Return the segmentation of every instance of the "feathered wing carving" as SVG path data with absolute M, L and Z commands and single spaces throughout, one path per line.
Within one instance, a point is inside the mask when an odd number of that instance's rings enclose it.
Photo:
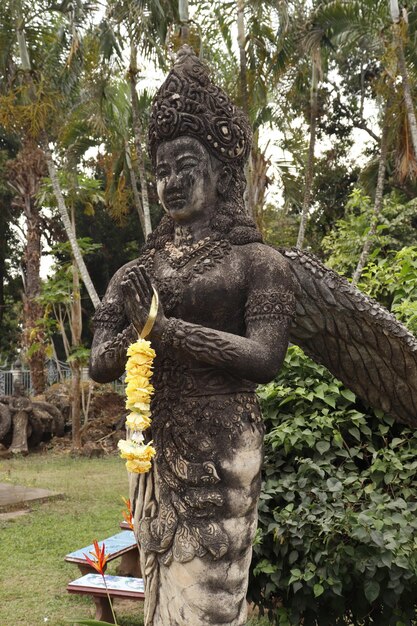
M 412 426 L 417 427 L 417 339 L 386 309 L 351 285 L 348 281 L 325 266 L 311 254 L 295 249 L 279 250 L 289 260 L 296 290 L 296 319 L 291 332 L 291 341 L 299 346 L 313 359 L 326 367 L 349 388 L 370 405 L 383 410 L 395 418 Z

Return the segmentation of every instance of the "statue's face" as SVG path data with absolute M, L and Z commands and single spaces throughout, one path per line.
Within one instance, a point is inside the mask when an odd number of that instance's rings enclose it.
M 166 212 L 178 223 L 186 224 L 205 216 L 209 217 L 216 207 L 217 193 L 217 185 L 220 173 L 220 163 L 210 156 L 207 150 L 198 140 L 191 137 L 181 137 L 161 144 L 157 151 L 156 174 L 158 196 Z

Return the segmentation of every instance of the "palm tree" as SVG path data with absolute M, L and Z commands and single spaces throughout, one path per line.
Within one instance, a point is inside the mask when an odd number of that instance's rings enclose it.
M 40 276 L 41 238 L 44 220 L 40 206 L 35 199 L 39 190 L 42 178 L 46 172 L 44 154 L 32 142 L 26 142 L 19 151 L 15 159 L 8 162 L 8 181 L 14 192 L 14 206 L 19 208 L 25 218 L 26 226 L 26 233 L 24 257 L 23 310 L 23 345 L 31 374 L 32 387 L 36 395 L 44 392 L 46 383 L 45 368 L 45 341 L 44 334 L 39 322 L 43 314 L 43 308 L 39 301 L 41 282 Z
M 313 185 L 315 154 L 316 136 L 318 112 L 318 92 L 319 84 L 322 74 L 322 70 L 321 47 L 319 41 L 311 51 L 311 75 L 310 98 L 310 135 L 305 177 L 304 193 L 300 223 L 297 239 L 296 248 L 303 248 L 305 232 L 309 211 L 311 207 Z
M 408 16 L 405 8 L 400 12 L 398 0 L 389 0 L 389 14 L 386 2 L 351 2 L 350 24 L 346 24 L 344 38 L 342 28 L 334 39 L 335 43 L 339 42 L 347 51 L 352 44 L 357 45 L 365 42 L 366 49 L 372 50 L 381 67 L 380 75 L 374 86 L 382 101 L 384 110 L 378 161 L 378 171 L 375 191 L 372 221 L 352 280 L 355 284 L 359 279 L 368 259 L 380 219 L 387 165 L 388 160 L 396 162 L 394 170 L 394 180 L 402 186 L 406 179 L 413 179 L 417 170 L 417 126 L 412 94 L 411 74 L 407 67 L 407 48 Z M 395 79 L 400 74 L 402 90 L 395 89 Z M 392 24 L 391 29 L 387 28 L 389 17 Z M 410 60 L 415 63 L 412 48 Z
M 180 25 L 180 37 L 181 43 L 188 43 L 189 35 L 189 5 L 188 0 L 178 0 L 178 13 Z
M 240 96 L 242 109 L 248 114 L 248 108 L 249 104 L 248 99 L 247 71 L 246 44 L 246 38 L 244 16 L 244 11 L 245 7 L 244 0 L 237 0 L 237 38 L 239 50 L 239 65 L 240 87 Z
M 15 0 L 4 8 L 8 23 L 15 21 L 16 26 L 15 31 L 8 31 L 9 39 L 16 38 L 20 66 L 14 65 L 15 83 L 20 80 L 20 84 L 9 84 L 7 93 L 3 97 L 9 104 L 8 111 L 3 108 L 1 120 L 4 126 L 20 135 L 23 141 L 28 137 L 37 142 L 44 155 L 47 167 L 56 195 L 58 208 L 82 278 L 94 306 L 97 307 L 100 301 L 91 280 L 78 246 L 65 204 L 50 146 L 50 132 L 54 132 L 65 120 L 66 107 L 71 106 L 70 92 L 79 77 L 81 48 L 79 30 L 77 26 L 85 15 L 80 14 L 83 8 L 78 2 L 63 10 L 56 20 L 51 19 L 39 24 L 39 14 L 31 15 L 30 7 L 25 5 L 23 0 Z M 62 61 L 62 27 L 68 26 L 68 17 L 71 30 L 70 44 L 67 58 Z M 32 17 L 35 19 L 31 29 L 33 40 L 32 51 L 28 45 L 26 26 Z M 50 17 L 46 6 L 41 15 Z M 3 59 L 3 65 L 10 65 L 10 59 Z M 36 56 L 36 62 L 33 66 L 32 54 Z M 9 46 L 9 51 L 13 56 L 13 47 Z M 12 102 L 13 108 L 9 109 Z
M 398 61 L 398 67 L 402 80 L 402 84 L 406 109 L 408 118 L 409 128 L 413 146 L 415 159 L 417 159 L 417 122 L 415 113 L 409 76 L 404 49 L 404 43 L 403 41 L 406 36 L 408 27 L 408 22 L 407 9 L 403 6 L 401 14 L 399 9 L 398 0 L 390 0 L 390 13 L 392 21 L 393 41 Z
M 165 43 L 169 27 L 178 17 L 176 0 L 147 0 L 118 1 L 110 0 L 107 6 L 106 18 L 100 30 L 105 36 L 102 46 L 106 53 L 102 60 L 107 64 L 117 57 L 118 68 L 122 68 L 123 58 L 119 51 L 125 44 L 121 29 L 127 31 L 130 50 L 130 65 L 127 73 L 130 91 L 130 105 L 127 109 L 124 102 L 121 115 L 111 116 L 113 129 L 117 123 L 117 118 L 122 119 L 124 127 L 121 134 L 120 122 L 118 133 L 123 135 L 123 159 L 129 175 L 135 205 L 137 210 L 145 240 L 152 230 L 144 148 L 144 133 L 139 100 L 137 92 L 137 78 L 140 72 L 137 59 L 139 54 L 166 67 L 166 55 Z M 184 0 L 178 4 L 183 22 L 188 24 L 188 0 Z M 130 147 L 131 130 L 133 135 L 135 149 L 133 154 Z M 137 176 L 140 183 L 140 196 L 138 191 Z M 184 37 L 188 30 L 184 25 Z
M 152 232 L 152 228 L 150 216 L 149 201 L 145 165 L 143 145 L 143 130 L 141 122 L 137 89 L 136 77 L 138 72 L 137 61 L 137 50 L 131 35 L 130 49 L 131 49 L 130 59 L 129 76 L 131 96 L 132 118 L 132 122 L 135 144 L 137 162 L 141 189 L 143 218 L 143 230 L 145 238 Z M 137 189 L 132 178 L 132 186 Z
M 352 283 L 357 284 L 361 276 L 363 270 L 367 263 L 373 242 L 377 231 L 377 227 L 380 221 L 383 198 L 384 187 L 389 143 L 388 144 L 389 132 L 389 127 L 392 98 L 388 98 L 386 102 L 381 136 L 380 153 L 378 161 L 378 171 L 373 210 L 373 215 L 370 227 L 364 243 L 358 263 L 352 278 Z
M 258 176 L 259 172 L 264 172 L 264 165 L 268 162 L 259 142 L 259 129 L 267 124 L 276 125 L 281 128 L 286 122 L 276 98 L 279 83 L 292 63 L 296 48 L 294 33 L 289 28 L 287 3 L 277 3 L 270 0 L 247 2 L 242 0 L 232 3 L 223 3 L 218 0 L 199 3 L 197 17 L 204 22 L 201 47 L 208 61 L 218 72 L 216 79 L 228 93 L 248 114 L 254 130 L 253 146 L 249 166 L 246 173 L 247 185 L 245 200 L 248 212 L 258 221 L 258 227 L 262 227 L 261 212 L 269 177 L 265 175 Z M 234 40 L 237 33 L 237 54 Z
M 42 299 L 46 309 L 52 311 L 58 326 L 63 343 L 65 353 L 71 369 L 71 411 L 73 447 L 78 449 L 81 445 L 80 419 L 81 409 L 81 373 L 87 351 L 82 344 L 82 320 L 80 275 L 73 255 L 72 248 L 68 243 L 57 245 L 57 252 L 69 260 L 55 264 L 55 274 L 43 287 Z M 76 208 L 90 208 L 103 200 L 103 195 L 100 189 L 100 181 L 72 172 L 61 177 L 60 187 L 66 190 L 66 205 L 71 210 L 71 230 L 76 231 Z M 44 205 L 53 210 L 57 205 L 56 192 L 53 188 L 53 181 L 45 178 L 38 197 Z M 91 253 L 101 246 L 89 242 L 83 239 L 76 245 L 86 253 Z
M 99 307 L 100 300 L 92 282 L 84 261 L 82 254 L 77 242 L 75 231 L 71 222 L 59 181 L 58 173 L 53 160 L 52 154 L 46 139 L 43 140 L 43 150 L 45 155 L 49 176 L 55 196 L 59 212 L 64 226 L 67 237 L 72 249 L 75 261 L 88 294 L 95 308 Z

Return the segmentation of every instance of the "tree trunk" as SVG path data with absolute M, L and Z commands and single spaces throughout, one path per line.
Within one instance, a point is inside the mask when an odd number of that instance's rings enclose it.
M 25 24 L 23 15 L 23 11 L 22 2 L 19 0 L 15 4 L 15 8 L 17 16 L 16 25 L 16 36 L 19 49 L 19 54 L 22 66 L 23 72 L 30 72 L 31 68 L 31 63 L 29 53 L 27 47 L 25 32 Z
M 180 36 L 181 44 L 188 43 L 189 37 L 189 5 L 188 0 L 178 0 L 178 9 L 180 24 L 181 24 L 180 29 Z
M 391 100 L 389 98 L 386 104 L 381 139 L 381 144 L 379 162 L 377 181 L 372 219 L 369 231 L 365 240 L 363 248 L 355 271 L 352 278 L 352 284 L 357 285 L 363 270 L 367 262 L 376 233 L 377 228 L 380 217 L 382 205 L 388 148 L 388 116 Z
M 133 194 L 135 206 L 138 214 L 141 227 L 146 241 L 146 230 L 145 219 L 141 200 L 138 189 L 137 182 L 136 174 L 133 168 L 130 151 L 129 143 L 127 139 L 125 139 L 125 149 L 126 161 L 131 181 L 131 186 Z
M 266 191 L 269 181 L 267 175 L 267 173 L 269 162 L 266 158 L 264 153 L 258 148 L 253 147 L 252 152 L 252 161 L 253 201 L 254 213 L 257 225 L 262 234 L 264 234 L 264 221 L 263 217 Z
M 240 89 L 241 95 L 241 105 L 245 113 L 248 114 L 248 99 L 247 76 L 247 65 L 245 45 L 246 41 L 244 19 L 244 0 L 237 0 L 237 36 L 239 51 Z
M 74 257 L 82 279 L 95 309 L 99 306 L 100 300 L 92 282 L 77 242 L 75 234 L 73 229 L 71 223 L 60 186 L 57 173 L 47 141 L 44 141 L 43 149 L 45 156 L 49 174 L 60 214 L 62 219 L 67 236 L 71 246 Z
M 46 161 L 58 207 L 70 243 L 84 284 L 95 308 L 100 304 L 100 300 L 90 278 L 73 232 L 63 196 L 60 187 L 56 170 L 49 147 L 47 137 L 43 137 L 43 144 L 42 148 Z M 22 7 L 19 1 L 17 8 L 19 16 L 19 20 L 16 31 L 20 57 L 25 74 L 25 78 L 30 88 L 30 96 L 33 101 L 36 97 L 36 92 L 30 72 L 31 70 L 31 64 L 25 34 Z
M 131 38 L 131 47 L 130 68 L 129 72 L 130 82 L 132 113 L 133 127 L 140 183 L 141 187 L 142 205 L 144 220 L 144 229 L 145 241 L 152 230 L 150 215 L 149 201 L 145 167 L 142 144 L 143 134 L 139 111 L 139 104 L 136 89 L 137 59 L 137 51 Z
M 21 210 L 26 220 L 26 238 L 23 263 L 24 269 L 23 324 L 22 342 L 31 374 L 33 391 L 37 394 L 43 393 L 46 383 L 44 367 L 45 357 L 45 338 L 40 326 L 40 321 L 43 314 L 43 309 L 38 300 L 40 293 L 41 221 L 40 209 L 35 202 L 35 197 L 39 189 L 41 179 L 46 174 L 45 160 L 42 152 L 33 144 L 26 142 L 14 160 L 8 162 L 7 167 L 8 181 L 15 194 L 13 204 Z
M 0 328 L 2 327 L 4 314 L 5 302 L 5 297 L 6 269 L 6 260 L 8 252 L 7 244 L 8 226 L 8 222 L 7 224 L 5 205 L 0 206 Z
M 81 408 L 81 362 L 77 359 L 71 363 L 72 376 L 71 395 L 72 437 L 73 448 L 78 449 L 81 447 L 81 424 L 80 420 Z M 73 259 L 72 269 L 73 277 L 73 285 L 70 315 L 71 329 L 71 346 L 72 350 L 76 350 L 81 346 L 82 323 L 82 314 L 80 292 L 80 282 L 78 270 Z M 73 225 L 74 223 L 74 211 L 73 213 Z
M 45 340 L 44 335 L 39 325 L 43 312 L 42 307 L 37 300 L 40 294 L 40 268 L 41 246 L 41 232 L 39 211 L 33 205 L 35 199 L 26 197 L 27 206 L 27 235 L 24 261 L 25 269 L 24 314 L 24 327 L 23 340 L 24 348 L 29 351 L 27 359 L 31 375 L 32 387 L 35 395 L 42 394 L 46 387 L 45 364 Z
M 81 421 L 80 417 L 81 413 L 81 404 L 80 400 L 81 388 L 81 378 L 80 365 L 74 362 L 71 366 L 72 379 L 71 377 L 71 410 L 72 432 L 72 445 L 74 449 L 81 449 Z
M 310 134 L 308 156 L 306 168 L 305 183 L 302 211 L 296 247 L 302 249 L 304 241 L 306 226 L 308 218 L 308 213 L 311 206 L 314 171 L 316 133 L 318 109 L 318 95 L 319 69 L 317 63 L 313 57 L 312 64 L 312 69 L 311 92 L 310 101 L 311 105 L 310 120 Z
M 16 35 L 19 50 L 19 54 L 25 81 L 29 87 L 29 94 L 32 101 L 36 99 L 36 91 L 31 73 L 31 63 L 29 53 L 27 46 L 25 31 L 25 24 L 23 14 L 22 2 L 18 0 L 15 5 L 17 14 Z
M 249 102 L 247 80 L 247 62 L 245 46 L 246 40 L 244 17 L 244 0 L 237 0 L 237 38 L 239 50 L 239 66 L 240 88 L 240 103 L 244 112 L 248 115 L 249 109 Z M 246 210 L 249 215 L 255 220 L 256 219 L 255 210 L 253 177 L 254 173 L 252 151 L 245 166 L 246 188 L 244 198 Z
M 413 147 L 415 159 L 417 160 L 417 123 L 409 78 L 404 51 L 403 37 L 403 33 L 406 26 L 405 22 L 401 21 L 398 4 L 397 0 L 391 0 L 391 15 L 393 23 L 393 39 L 396 51 L 398 62 L 398 67 L 401 75 L 404 99 Z

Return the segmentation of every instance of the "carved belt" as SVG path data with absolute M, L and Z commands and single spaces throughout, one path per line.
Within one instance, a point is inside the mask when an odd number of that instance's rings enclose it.
M 216 368 L 201 367 L 203 368 L 190 368 L 183 366 L 168 366 L 166 365 L 158 368 L 153 377 L 153 382 L 156 392 L 156 397 L 170 397 L 174 398 L 183 397 L 197 397 L 221 394 L 250 393 L 254 393 L 256 386 L 254 383 L 234 377 L 223 370 Z

